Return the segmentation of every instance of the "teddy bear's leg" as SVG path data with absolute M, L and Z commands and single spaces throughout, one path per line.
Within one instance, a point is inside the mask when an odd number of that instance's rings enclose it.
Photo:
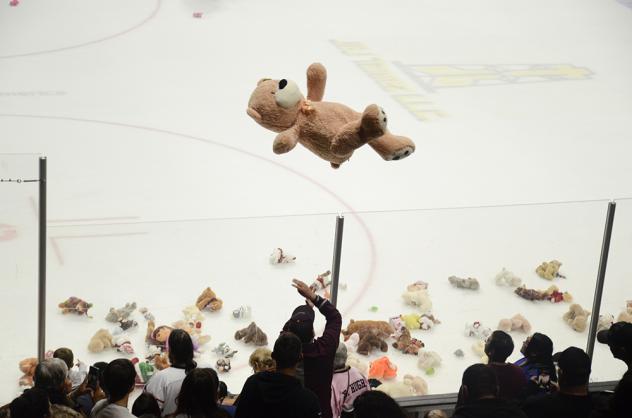
M 324 94 L 326 82 L 327 74 L 325 67 L 319 63 L 313 63 L 308 67 L 307 72 L 307 99 L 313 101 L 322 101 Z
M 333 139 L 330 149 L 336 156 L 348 158 L 354 150 L 370 141 L 378 138 L 382 136 L 386 133 L 387 117 L 381 108 L 374 104 L 368 106 L 363 113 L 361 119 L 350 122 L 342 126 Z
M 415 150 L 415 144 L 408 138 L 387 133 L 379 138 L 369 141 L 369 145 L 385 160 L 389 161 L 394 160 L 401 160 L 411 155 Z
M 276 154 L 283 154 L 288 152 L 292 150 L 296 145 L 298 141 L 297 129 L 292 128 L 278 134 L 275 139 L 273 143 L 273 152 Z

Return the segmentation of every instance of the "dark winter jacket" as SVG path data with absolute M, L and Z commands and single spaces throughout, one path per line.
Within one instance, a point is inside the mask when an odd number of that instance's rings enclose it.
M 526 414 L 518 407 L 517 403 L 498 398 L 491 399 L 483 399 L 469 402 L 456 408 L 452 418 L 527 418 Z
M 321 417 L 318 400 L 315 394 L 309 390 L 302 387 L 298 379 L 280 373 L 267 371 L 252 375 L 245 383 L 238 399 L 235 418 L 317 418 Z

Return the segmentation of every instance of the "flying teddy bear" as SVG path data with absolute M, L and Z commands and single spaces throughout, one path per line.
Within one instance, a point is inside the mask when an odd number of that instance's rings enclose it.
M 522 314 L 516 314 L 512 317 L 507 319 L 500 319 L 497 329 L 507 332 L 518 330 L 522 331 L 530 335 L 531 327 L 529 322 Z
M 234 336 L 235 340 L 239 340 L 243 339 L 244 343 L 248 343 L 252 342 L 255 346 L 264 346 L 268 343 L 267 339 L 267 335 L 257 326 L 255 322 L 251 322 L 248 327 L 242 329 L 237 331 Z
M 219 299 L 213 290 L 209 287 L 207 287 L 196 300 L 196 304 L 197 308 L 201 311 L 206 310 L 213 312 L 219 311 L 223 305 L 223 300 Z
M 590 315 L 590 311 L 585 310 L 578 304 L 572 304 L 569 308 L 568 312 L 563 315 L 563 319 L 577 332 L 582 332 L 586 329 L 587 325 L 588 317 Z
M 278 80 L 265 78 L 260 80 L 249 98 L 247 113 L 256 123 L 269 130 L 278 133 L 273 143 L 273 153 L 284 154 L 290 151 L 299 143 L 321 158 L 329 162 L 332 167 L 336 169 L 351 157 L 355 150 L 367 143 L 385 160 L 400 160 L 409 156 L 415 151 L 415 144 L 408 138 L 391 134 L 387 128 L 388 119 L 382 108 L 374 104 L 368 105 L 361 114 L 340 103 L 322 101 L 324 95 L 327 76 L 326 68 L 321 63 L 312 63 L 307 70 L 307 98 L 303 96 L 295 82 L 285 79 Z
M 25 358 L 19 362 L 19 370 L 24 374 L 18 379 L 19 386 L 23 389 L 32 387 L 34 383 L 33 379 L 36 368 L 38 364 L 38 358 Z

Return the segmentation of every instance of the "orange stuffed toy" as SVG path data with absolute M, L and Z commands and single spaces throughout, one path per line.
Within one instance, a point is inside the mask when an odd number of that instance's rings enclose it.
M 397 374 L 397 366 L 391 362 L 387 356 L 384 356 L 370 363 L 370 366 L 368 376 L 369 379 L 373 379 L 386 380 L 395 378 Z

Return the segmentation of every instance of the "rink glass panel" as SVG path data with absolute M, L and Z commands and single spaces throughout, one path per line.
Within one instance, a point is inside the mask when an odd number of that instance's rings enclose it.
M 144 340 L 147 322 L 137 310 L 131 317 L 140 325 L 127 333 L 136 351 L 135 355 L 125 355 L 110 349 L 98 354 L 88 353 L 87 346 L 90 339 L 100 328 L 112 329 L 117 325 L 104 320 L 111 307 L 120 308 L 127 302 L 136 302 L 139 307 L 147 307 L 156 319 L 156 325 L 169 325 L 183 318 L 182 309 L 195 303 L 200 293 L 208 286 L 223 300 L 223 308 L 217 312 L 204 312 L 202 334 L 211 336 L 211 341 L 203 347 L 196 361 L 203 366 L 214 366 L 218 358 L 211 350 L 223 341 L 239 351 L 231 361 L 233 369 L 228 373 L 219 375 L 227 384 L 230 391 L 239 392 L 246 378 L 252 373 L 247 359 L 255 347 L 234 339 L 235 331 L 247 327 L 252 320 L 267 333 L 270 349 L 295 306 L 306 303 L 291 286 L 291 278 L 300 278 L 309 284 L 319 274 L 331 268 L 335 215 L 262 218 L 118 223 L 92 222 L 88 224 L 63 225 L 57 222 L 49 227 L 50 256 L 49 271 L 47 345 L 51 350 L 64 345 L 72 348 L 76 357 L 88 363 L 107 361 L 119 357 L 144 358 L 146 351 Z M 62 315 L 56 305 L 72 295 L 94 304 L 89 317 L 70 314 Z M 296 257 L 296 263 L 271 266 L 269 256 L 277 246 Z M 249 305 L 252 309 L 252 319 L 235 319 L 231 313 L 242 305 Z M 317 328 L 324 325 L 317 314 Z
M 600 310 L 601 315 L 609 314 L 613 315 L 616 321 L 618 316 L 626 307 L 626 302 L 632 300 L 632 199 L 615 200 L 617 204 L 606 276 Z M 593 381 L 606 381 L 619 380 L 626 370 L 625 364 L 621 361 L 613 358 L 608 346 L 597 342 L 595 346 L 592 376 Z
M 571 292 L 575 301 L 590 311 L 592 306 L 607 206 L 607 201 L 592 202 L 458 209 L 452 209 L 367 213 L 348 215 L 346 220 L 341 281 L 348 289 L 340 291 L 339 302 L 344 318 L 343 328 L 353 319 L 387 320 L 391 317 L 419 311 L 414 307 L 404 304 L 402 297 L 407 285 L 419 280 L 429 283 L 429 294 L 433 304 L 433 314 L 442 322 L 429 331 L 415 330 L 411 334 L 425 343 L 425 349 L 437 352 L 442 358 L 442 365 L 430 377 L 417 367 L 417 357 L 399 352 L 392 347 L 390 339 L 387 355 L 398 367 L 398 380 L 406 374 L 418 375 L 427 380 L 430 394 L 458 392 L 463 369 L 481 360 L 471 348 L 478 339 L 464 336 L 465 324 L 477 321 L 495 330 L 500 320 L 521 313 L 530 321 L 533 331 L 547 334 L 553 339 L 555 352 L 572 345 L 586 349 L 588 331 L 576 332 L 561 318 L 571 304 L 528 301 L 514 294 L 514 288 L 496 286 L 494 277 L 504 267 L 519 276 L 528 288 L 545 289 L 554 284 L 562 290 Z M 540 278 L 534 271 L 541 262 L 554 259 L 563 262 L 560 272 L 568 277 L 551 281 Z M 475 291 L 453 287 L 447 280 L 451 276 L 478 278 L 480 289 Z M 510 333 L 516 346 L 509 360 L 514 361 L 520 358 L 520 348 L 528 334 L 516 331 Z M 385 354 L 375 351 L 367 357 L 359 356 L 368 362 Z M 453 353 L 460 348 L 466 355 L 459 359 Z
M 0 182 L 0 304 L 3 314 L 2 330 L 4 342 L 0 351 L 0 406 L 9 401 L 18 393 L 18 380 L 21 375 L 18 366 L 19 361 L 27 357 L 37 357 L 37 351 L 38 225 L 37 211 L 38 205 L 38 182 L 8 182 Z M 0 179 L 38 179 L 38 154 L 0 154 Z

